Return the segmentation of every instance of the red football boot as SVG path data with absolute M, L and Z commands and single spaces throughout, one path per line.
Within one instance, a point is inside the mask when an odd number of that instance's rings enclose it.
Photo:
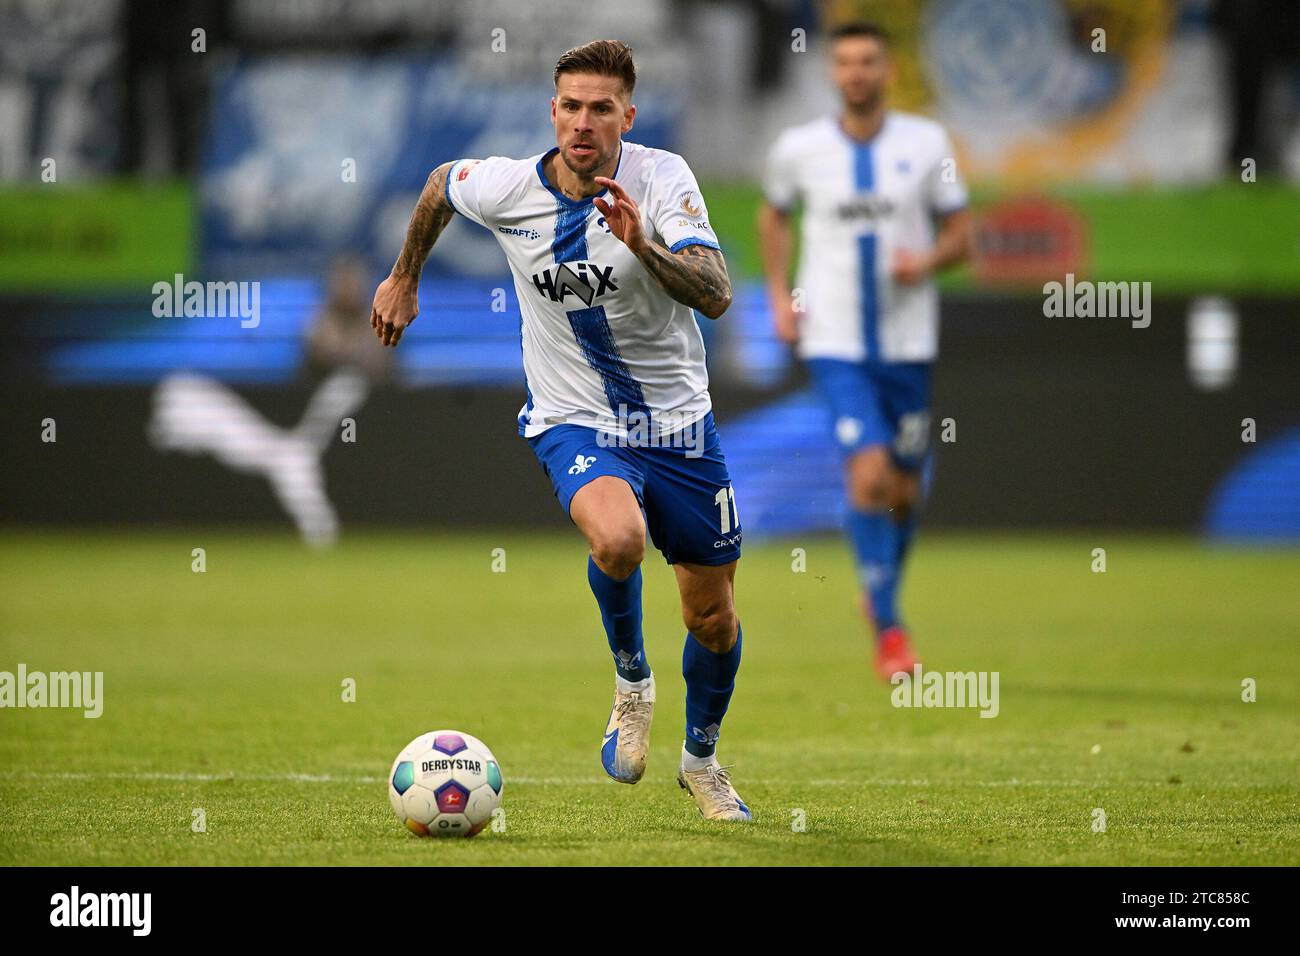
M 911 645 L 906 631 L 900 626 L 894 626 L 886 629 L 880 636 L 876 644 L 875 659 L 875 668 L 882 681 L 889 683 L 894 675 L 900 671 L 911 674 L 915 666 L 919 661 Z

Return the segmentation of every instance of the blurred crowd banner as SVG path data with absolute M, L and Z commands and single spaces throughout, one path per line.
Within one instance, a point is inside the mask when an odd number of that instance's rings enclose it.
M 217 82 L 202 177 L 202 259 L 206 271 L 227 276 L 266 275 L 320 271 L 338 254 L 357 253 L 374 257 L 376 268 L 392 265 L 420 190 L 434 167 L 451 159 L 500 155 L 523 159 L 555 145 L 550 118 L 549 74 L 529 84 L 483 82 L 465 72 L 457 58 L 396 57 L 364 58 L 279 57 L 231 66 Z M 434 248 L 430 273 L 468 276 L 501 275 L 505 268 L 493 235 L 471 225 L 459 224 Z M 635 124 L 637 142 L 671 148 L 675 104 L 653 95 Z
M 206 125 L 215 135 L 208 171 L 225 169 L 244 136 L 246 144 L 290 166 L 308 131 L 322 161 L 335 146 L 379 162 L 399 146 L 485 146 L 520 151 L 538 146 L 529 97 L 543 95 L 557 54 L 592 37 L 617 36 L 634 45 L 644 85 L 640 92 L 643 141 L 662 139 L 674 123 L 646 93 L 669 89 L 691 101 L 685 146 L 704 177 L 755 176 L 772 129 L 835 108 L 820 41 L 827 25 L 865 15 L 889 29 L 899 69 L 894 105 L 936 117 L 949 126 L 971 180 L 1036 180 L 1147 183 L 1197 182 L 1218 177 L 1243 111 L 1266 122 L 1279 111 L 1270 87 L 1279 59 L 1266 51 L 1297 26 L 1289 0 L 800 0 L 722 4 L 640 0 L 514 2 L 510 0 L 365 0 L 2 0 L 0 40 L 0 181 L 30 180 L 44 157 L 58 157 L 77 177 L 168 166 L 161 138 L 182 139 Z M 1283 167 L 1300 178 L 1300 145 L 1291 122 Z M 376 186 L 390 171 L 359 167 L 357 183 Z M 451 123 L 446 135 L 420 141 L 435 116 Z M 422 114 L 412 130 L 395 130 L 402 107 Z M 383 134 L 364 150 L 349 140 L 354 131 Z M 269 115 L 287 124 L 281 136 L 258 124 Z M 184 143 L 177 150 L 183 173 L 193 168 Z M 250 89 L 270 98 L 264 106 L 246 101 Z M 1241 79 L 1253 73 L 1259 89 L 1243 90 Z M 216 85 L 213 116 L 206 108 Z
M 908 52 L 925 63 L 925 81 L 916 106 L 945 122 L 963 145 L 972 178 L 1072 178 L 1089 175 L 1113 179 L 1149 178 L 1160 181 L 1177 175 L 1187 158 L 1169 150 L 1169 141 L 1139 136 L 1142 123 L 1156 119 L 1172 131 L 1191 116 L 1170 112 L 1157 117 L 1161 102 L 1179 82 L 1191 82 L 1201 105 L 1218 92 L 1208 71 L 1186 75 L 1172 66 L 1171 5 L 1163 1 L 1091 0 L 1087 3 L 1015 0 L 987 3 L 976 0 L 930 0 L 919 15 L 919 36 Z M 1217 169 L 1217 155 L 1208 158 Z
M 923 2 L 830 3 L 834 17 L 873 13 L 894 35 L 899 74 L 894 100 L 900 107 L 936 117 L 951 130 L 968 175 L 973 181 L 1080 180 L 1122 183 L 1202 181 L 1219 175 L 1229 135 L 1230 99 L 1226 88 L 1224 52 L 1213 36 L 1210 3 L 1200 0 L 927 0 Z
M 57 158 L 60 175 L 70 178 L 103 174 L 111 169 L 118 150 L 120 98 L 117 87 L 121 62 L 117 25 L 120 5 L 114 0 L 87 3 L 58 0 L 43 2 L 0 1 L 0 152 L 0 181 L 37 181 L 43 159 Z

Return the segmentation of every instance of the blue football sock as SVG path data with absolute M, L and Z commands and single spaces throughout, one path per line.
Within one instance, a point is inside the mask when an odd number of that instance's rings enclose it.
M 740 626 L 738 621 L 736 642 L 728 652 L 717 654 L 707 648 L 688 632 L 683 652 L 682 669 L 686 684 L 686 736 L 684 745 L 687 752 L 697 757 L 706 758 L 714 753 L 721 723 L 726 712 L 734 689 L 735 676 L 740 663 L 742 642 Z
M 913 523 L 909 519 L 904 529 L 896 524 L 888 511 L 866 511 L 850 508 L 846 523 L 848 533 L 853 546 L 861 585 L 868 595 L 878 636 L 886 629 L 899 624 L 896 606 L 896 594 L 902 559 L 910 542 Z
M 607 575 L 589 555 L 588 576 L 590 587 L 598 602 L 609 645 L 614 656 L 617 674 L 630 682 L 640 681 L 651 677 L 651 672 L 643 647 L 641 594 L 642 590 L 642 574 L 639 566 L 622 582 Z
M 896 524 L 897 555 L 896 560 L 896 584 L 901 575 L 903 566 L 913 538 L 917 523 L 917 511 L 914 506 L 903 521 Z
M 897 563 L 900 574 L 924 505 L 928 498 L 933 481 L 934 467 L 934 455 L 927 455 L 921 468 L 918 494 L 907 511 L 904 520 L 898 523 L 898 552 Z

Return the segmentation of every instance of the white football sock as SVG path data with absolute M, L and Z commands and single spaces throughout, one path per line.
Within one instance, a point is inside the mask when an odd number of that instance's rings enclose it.
M 654 701 L 653 686 L 653 674 L 648 678 L 635 682 L 629 681 L 616 674 L 616 687 L 619 693 L 640 693 L 645 701 L 650 702 Z
M 716 752 L 708 757 L 698 757 L 690 753 L 683 744 L 681 765 L 683 770 L 692 771 L 698 771 L 706 768 L 711 765 L 717 765 L 717 761 Z

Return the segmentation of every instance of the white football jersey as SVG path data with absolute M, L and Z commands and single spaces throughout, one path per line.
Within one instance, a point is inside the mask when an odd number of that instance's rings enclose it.
M 786 130 L 773 145 L 764 178 L 766 201 L 782 211 L 802 206 L 801 249 L 795 286 L 803 295 L 799 352 L 800 356 L 893 362 L 928 362 L 936 358 L 938 342 L 938 296 L 933 280 L 907 286 L 893 282 L 889 273 L 896 250 L 927 251 L 935 241 L 934 217 L 956 212 L 967 204 L 967 190 L 956 169 L 954 153 L 947 134 L 938 123 L 919 116 L 889 110 L 879 131 L 870 141 L 855 141 L 842 131 L 837 118 L 825 118 Z
M 613 235 L 590 197 L 577 202 L 563 195 L 545 179 L 542 165 L 555 150 L 523 160 L 496 157 L 458 160 L 447 175 L 447 195 L 456 211 L 492 231 L 508 258 L 522 314 L 522 346 L 527 401 L 519 416 L 520 434 L 530 438 L 559 423 L 578 424 L 614 434 L 670 434 L 702 418 L 711 408 L 702 337 L 692 309 L 673 300 L 621 241 Z M 675 252 L 693 243 L 719 249 L 698 185 L 686 162 L 674 153 L 623 142 L 614 178 L 640 207 L 644 234 Z

